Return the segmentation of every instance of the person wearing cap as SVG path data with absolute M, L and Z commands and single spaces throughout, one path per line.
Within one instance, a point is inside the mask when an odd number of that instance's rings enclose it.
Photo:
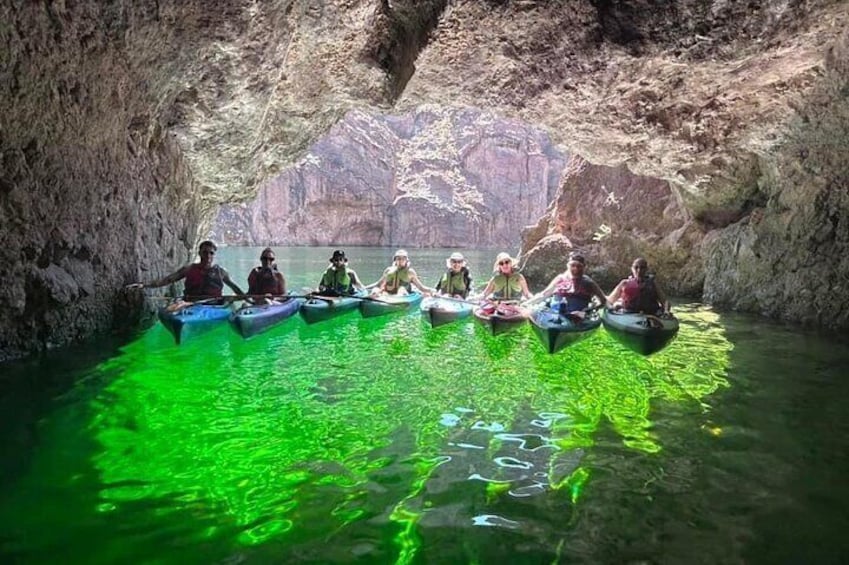
M 213 242 L 208 240 L 199 244 L 198 253 L 201 260 L 197 263 L 188 263 L 176 271 L 159 279 L 147 282 L 141 282 L 130 284 L 126 288 L 153 288 L 165 286 L 185 279 L 184 299 L 189 302 L 222 296 L 223 285 L 227 285 L 238 295 L 244 294 L 240 288 L 231 280 L 227 271 L 222 267 L 214 263 L 214 257 L 218 247 Z
M 262 304 L 272 300 L 272 296 L 282 298 L 286 293 L 286 283 L 283 274 L 278 271 L 275 261 L 276 259 L 274 251 L 270 248 L 266 248 L 262 250 L 260 257 L 261 265 L 252 269 L 248 277 L 248 294 L 254 296 L 254 302 L 257 304 Z
M 329 260 L 331 265 L 326 270 L 322 276 L 319 285 L 319 292 L 324 295 L 348 295 L 353 294 L 355 290 L 363 290 L 364 288 L 356 272 L 348 267 L 348 260 L 344 251 L 336 249 Z
M 410 265 L 409 257 L 407 251 L 400 249 L 394 253 L 393 264 L 385 269 L 380 279 L 372 285 L 374 295 L 383 292 L 389 294 L 409 294 L 414 286 L 425 295 L 431 295 L 435 291 L 427 287 L 421 282 L 416 272 Z
M 531 294 L 524 276 L 517 269 L 517 261 L 506 252 L 502 252 L 497 255 L 496 260 L 493 266 L 493 275 L 482 293 L 485 298 L 499 300 L 519 300 L 525 298 L 529 298 Z
M 596 282 L 584 273 L 586 261 L 582 254 L 574 252 L 568 257 L 567 270 L 555 276 L 548 286 L 540 293 L 535 295 L 534 299 L 546 298 L 551 296 L 555 296 L 555 301 L 559 303 L 560 314 L 573 318 L 583 319 L 586 315 L 586 311 L 593 296 L 597 297 L 602 305 L 606 304 L 607 300 L 605 295 Z
M 632 273 L 630 277 L 619 282 L 607 299 L 613 308 L 630 313 L 643 313 L 655 315 L 670 315 L 671 311 L 668 299 L 656 283 L 653 276 L 648 274 L 648 266 L 646 258 L 638 257 L 633 261 L 631 269 Z
M 435 288 L 438 295 L 448 296 L 463 299 L 467 298 L 472 288 L 472 280 L 464 256 L 458 252 L 454 252 L 446 261 L 447 270 L 440 278 Z

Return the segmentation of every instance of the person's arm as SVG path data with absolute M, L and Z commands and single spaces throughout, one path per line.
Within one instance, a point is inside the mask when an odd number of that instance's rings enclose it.
M 224 283 L 228 285 L 236 294 L 241 295 L 245 294 L 231 279 L 226 269 L 221 268 L 222 279 Z
M 494 276 L 488 282 L 486 286 L 480 295 L 485 299 L 489 299 L 493 291 L 494 287 Z
M 671 310 L 668 298 L 665 294 L 655 282 L 655 287 L 658 299 L 661 304 L 663 308 L 663 312 L 666 314 L 671 314 Z
M 352 286 L 356 289 L 361 291 L 365 289 L 364 285 L 361 282 L 358 276 L 355 271 L 349 269 L 348 272 L 351 280 Z
M 620 281 L 611 293 L 607 297 L 607 304 L 612 305 L 620 298 L 623 285 L 625 281 Z
M 434 291 L 424 285 L 419 279 L 415 271 L 411 268 L 409 269 L 410 279 L 411 283 L 424 294 L 430 294 Z
M 386 281 L 386 276 L 389 269 L 385 269 L 379 280 L 365 287 L 367 289 L 371 289 L 374 294 L 374 289 L 378 289 L 378 292 L 382 292 L 384 289 Z
M 593 294 L 599 299 L 601 307 L 605 307 L 607 304 L 607 298 L 606 296 L 597 283 L 593 280 L 591 287 Z
M 527 299 L 531 298 L 531 294 L 528 287 L 525 277 L 523 275 L 519 275 L 519 279 L 523 298 L 527 300 Z
M 544 290 L 530 297 L 530 303 L 535 303 L 539 301 L 552 295 L 553 294 L 557 284 L 559 281 L 560 275 L 556 275 Z
M 285 277 L 282 273 L 278 272 L 276 277 L 277 281 L 277 295 L 282 296 L 287 294 Z
M 187 264 L 176 271 L 159 279 L 147 282 L 139 282 L 128 285 L 128 288 L 156 288 L 169 285 L 185 278 L 187 271 L 191 264 Z

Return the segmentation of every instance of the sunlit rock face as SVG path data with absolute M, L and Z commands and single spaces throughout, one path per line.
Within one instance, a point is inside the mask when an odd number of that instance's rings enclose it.
M 573 158 L 564 173 L 559 194 L 539 223 L 524 231 L 522 260 L 525 276 L 533 286 L 540 287 L 548 283 L 554 275 L 565 270 L 569 252 L 580 251 L 587 260 L 587 273 L 608 290 L 629 273 L 627 266 L 637 255 L 646 257 L 665 289 L 677 295 L 696 294 L 702 290 L 701 257 L 693 248 L 704 235 L 697 223 L 692 220 L 675 192 L 666 181 L 633 175 L 624 166 L 608 167 L 591 164 L 581 158 Z
M 212 237 L 226 243 L 248 245 L 331 245 L 500 246 L 515 247 L 522 228 L 538 220 L 557 191 L 566 157 L 552 145 L 547 135 L 519 121 L 500 119 L 473 109 L 422 108 L 399 117 L 352 111 L 311 149 L 300 163 L 263 187 L 256 198 L 246 204 L 223 206 L 213 225 Z

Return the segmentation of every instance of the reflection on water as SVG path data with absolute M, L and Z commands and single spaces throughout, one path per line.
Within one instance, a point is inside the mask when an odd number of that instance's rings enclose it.
M 225 328 L 177 347 L 158 325 L 91 370 L 40 420 L 30 466 L 2 485 L 0 528 L 3 553 L 26 560 L 48 560 L 59 547 L 70 561 L 215 561 L 230 557 L 255 561 L 388 562 L 499 562 L 660 560 L 661 555 L 685 558 L 697 546 L 708 561 L 752 559 L 741 541 L 760 524 L 732 507 L 771 498 L 769 508 L 800 503 L 781 493 L 799 465 L 750 448 L 770 435 L 776 419 L 750 403 L 769 357 L 738 355 L 719 316 L 700 306 L 681 306 L 681 335 L 665 351 L 643 358 L 619 346 L 602 331 L 554 356 L 546 353 L 528 328 L 495 338 L 471 321 L 431 329 L 416 313 L 364 320 L 355 315 L 309 326 L 297 319 L 247 342 Z M 773 464 L 772 478 L 759 485 L 754 477 Z

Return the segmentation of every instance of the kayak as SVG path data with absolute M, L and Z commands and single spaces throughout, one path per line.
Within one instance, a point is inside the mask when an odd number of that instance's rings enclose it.
M 308 299 L 300 306 L 300 316 L 309 324 L 315 323 L 327 320 L 357 309 L 361 300 L 360 296 L 365 296 L 366 292 L 358 292 L 351 296 L 322 296 L 318 295 Z
M 473 311 L 475 318 L 487 328 L 494 336 L 499 335 L 518 328 L 528 319 L 529 314 L 528 310 L 520 306 L 509 304 L 498 304 L 491 302 L 486 302 Z
M 465 318 L 471 315 L 473 309 L 473 305 L 466 302 L 438 297 L 428 297 L 423 300 L 420 306 L 423 316 L 431 325 L 434 328 Z
M 161 322 L 174 337 L 178 345 L 187 338 L 204 333 L 225 324 L 232 311 L 232 303 L 222 305 L 202 304 L 190 305 L 175 311 L 169 311 L 167 307 L 159 308 L 158 317 Z
M 234 330 L 245 339 L 265 331 L 278 324 L 288 319 L 298 312 L 305 299 L 299 298 L 289 298 L 282 302 L 259 305 L 249 305 L 243 306 L 231 314 L 229 320 Z
M 590 311 L 583 320 L 576 320 L 559 314 L 559 309 L 546 306 L 533 312 L 530 319 L 534 332 L 550 354 L 556 353 L 562 349 L 587 337 L 602 324 L 601 319 L 597 311 Z
M 365 318 L 375 317 L 408 310 L 422 301 L 422 293 L 414 292 L 402 295 L 385 294 L 381 294 L 374 297 L 367 297 L 361 300 L 359 306 L 361 315 Z
M 670 316 L 669 318 L 636 313 L 623 313 L 612 311 L 605 311 L 601 318 L 606 331 L 615 339 L 628 348 L 644 355 L 649 355 L 662 349 L 677 335 L 679 328 L 679 319 Z

